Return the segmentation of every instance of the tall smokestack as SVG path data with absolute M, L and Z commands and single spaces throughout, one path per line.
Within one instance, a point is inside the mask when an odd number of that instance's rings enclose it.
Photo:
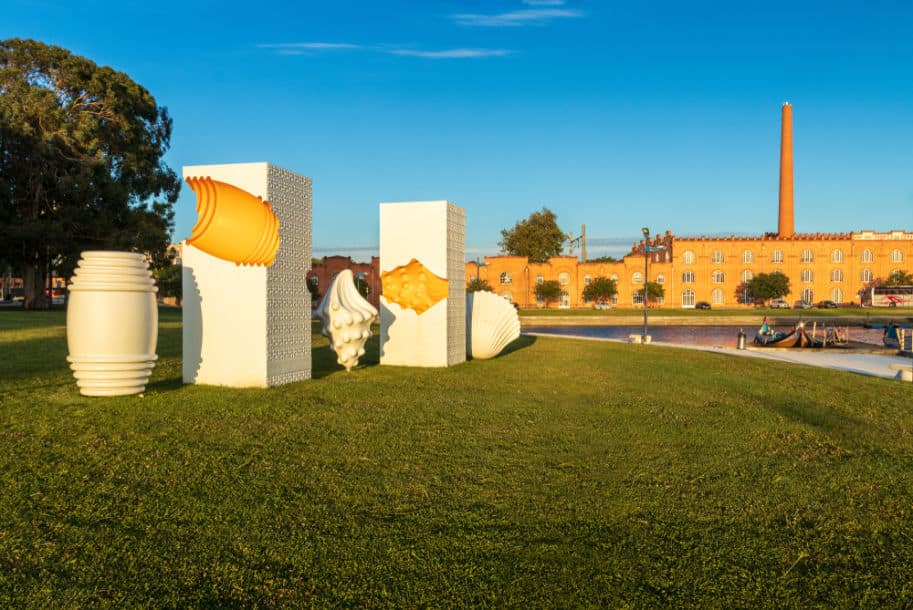
M 794 199 L 793 166 L 792 121 L 792 107 L 787 101 L 782 108 L 781 141 L 778 231 L 778 237 L 792 237 L 794 233 Z

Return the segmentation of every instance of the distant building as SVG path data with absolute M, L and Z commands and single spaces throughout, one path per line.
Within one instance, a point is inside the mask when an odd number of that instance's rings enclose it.
M 366 282 L 368 289 L 367 299 L 375 308 L 379 308 L 379 297 L 381 293 L 381 281 L 379 269 L 379 257 L 372 256 L 370 263 L 357 263 L 347 256 L 330 256 L 322 258 L 320 262 L 315 262 L 307 275 L 307 282 L 316 289 L 321 297 L 325 294 L 327 288 L 334 277 L 341 271 L 345 269 L 350 269 L 357 280 Z
M 887 278 L 893 271 L 913 269 L 913 232 L 894 230 L 887 232 L 864 231 L 832 234 L 815 233 L 799 234 L 794 232 L 792 137 L 792 107 L 786 103 L 783 108 L 778 232 L 754 237 L 675 237 L 670 231 L 634 245 L 630 253 L 618 262 L 579 262 L 575 256 L 555 256 L 546 263 L 531 263 L 525 257 L 503 256 L 485 257 L 484 264 L 466 263 L 466 282 L 477 277 L 487 281 L 497 294 L 523 307 L 545 306 L 535 300 L 535 284 L 556 279 L 563 290 L 557 306 L 565 308 L 590 306 L 582 296 L 585 286 L 594 278 L 602 276 L 617 280 L 618 293 L 613 302 L 620 307 L 642 307 L 640 292 L 644 284 L 644 246 L 664 248 L 650 253 L 649 280 L 663 285 L 666 295 L 658 307 L 690 308 L 702 300 L 717 306 L 752 306 L 752 300 L 743 290 L 743 284 L 759 273 L 783 272 L 790 280 L 790 300 L 811 303 L 829 299 L 837 303 L 860 303 L 860 292 L 875 278 Z

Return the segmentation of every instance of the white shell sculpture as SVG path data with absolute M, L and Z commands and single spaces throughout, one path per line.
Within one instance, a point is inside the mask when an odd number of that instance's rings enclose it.
M 510 343 L 520 336 L 520 322 L 516 311 L 511 303 L 491 292 L 478 291 L 467 294 L 466 316 L 467 354 L 474 359 L 489 359 L 495 357 Z
M 365 354 L 364 345 L 371 335 L 370 326 L 379 312 L 359 294 L 354 281 L 354 277 L 351 270 L 343 270 L 336 275 L 314 314 L 323 321 L 322 334 L 330 339 L 330 345 L 338 357 L 338 363 L 349 371 L 358 364 L 358 358 Z

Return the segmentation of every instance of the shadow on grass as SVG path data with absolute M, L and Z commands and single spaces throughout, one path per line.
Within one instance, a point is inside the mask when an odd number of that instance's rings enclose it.
M 530 347 L 536 342 L 537 338 L 536 336 L 521 335 L 520 337 L 509 344 L 497 357 L 501 357 L 526 348 Z
M 825 432 L 837 432 L 844 433 L 864 424 L 861 420 L 828 407 L 808 403 L 800 405 L 794 403 L 770 404 L 772 410 L 791 420 Z

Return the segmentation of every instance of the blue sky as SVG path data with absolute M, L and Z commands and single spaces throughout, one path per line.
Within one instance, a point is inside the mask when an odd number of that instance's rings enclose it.
M 586 223 L 590 256 L 625 253 L 646 224 L 654 233 L 670 229 L 676 234 L 754 234 L 776 230 L 780 106 L 786 100 L 793 104 L 796 178 L 796 231 L 913 230 L 913 3 L 902 1 L 601 2 L 584 0 L 368 1 L 223 3 L 41 0 L 5 0 L 0 36 L 33 38 L 63 47 L 130 74 L 170 110 L 175 125 L 168 162 L 178 173 L 183 165 L 266 160 L 314 179 L 314 255 L 341 253 L 363 259 L 376 252 L 379 202 L 448 199 L 467 209 L 467 258 L 496 254 L 500 231 L 545 205 L 556 212 L 562 229 L 578 234 Z M 185 186 L 177 206 L 176 239 L 187 238 L 196 216 L 192 191 Z

